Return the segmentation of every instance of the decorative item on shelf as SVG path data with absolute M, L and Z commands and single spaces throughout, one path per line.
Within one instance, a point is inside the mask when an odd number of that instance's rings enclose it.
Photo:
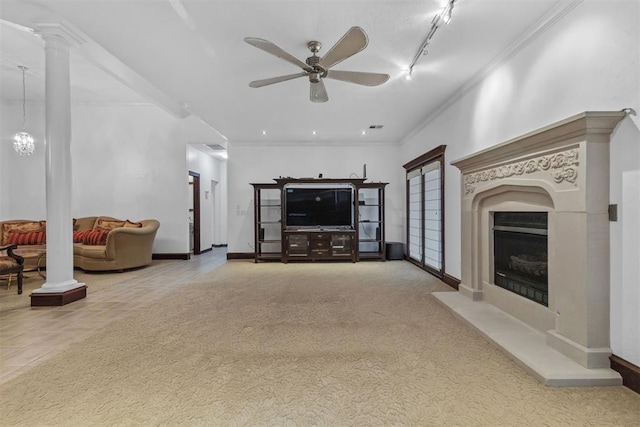
M 28 68 L 24 66 L 18 66 L 22 72 L 23 94 L 23 129 L 21 132 L 17 132 L 14 137 L 14 143 L 13 141 L 14 148 L 20 155 L 25 156 L 30 156 L 35 150 L 35 146 L 34 139 L 30 133 L 26 132 L 26 93 L 25 76 L 25 72 Z

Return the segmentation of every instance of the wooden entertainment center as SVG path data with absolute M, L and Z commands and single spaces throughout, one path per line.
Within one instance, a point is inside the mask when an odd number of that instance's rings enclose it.
M 386 183 L 364 183 L 365 179 L 299 178 L 274 178 L 275 183 L 252 183 L 254 190 L 254 208 L 255 262 L 270 260 L 285 262 L 296 260 L 314 261 L 323 260 L 343 260 L 355 262 L 365 259 L 384 260 L 386 256 L 384 208 L 384 194 Z M 327 208 L 327 212 L 318 212 L 313 209 L 314 198 L 321 207 Z M 332 199 L 336 206 L 328 205 L 320 199 Z M 296 193 L 303 193 L 297 201 L 293 200 Z

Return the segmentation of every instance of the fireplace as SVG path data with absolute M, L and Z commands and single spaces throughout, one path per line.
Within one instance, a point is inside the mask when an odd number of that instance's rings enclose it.
M 609 369 L 610 344 L 609 337 L 609 142 L 612 131 L 625 116 L 625 112 L 585 112 L 458 160 L 451 163 L 461 170 L 461 280 L 458 293 L 444 292 L 436 297 L 549 385 L 613 385 L 621 383 L 620 375 Z
M 548 307 L 548 279 L 547 212 L 494 212 L 493 238 L 494 252 L 494 284 L 502 288 Z

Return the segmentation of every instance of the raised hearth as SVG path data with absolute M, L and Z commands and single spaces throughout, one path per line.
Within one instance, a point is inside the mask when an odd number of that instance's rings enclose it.
M 625 112 L 585 112 L 552 125 L 453 162 L 462 171 L 462 275 L 458 293 L 470 302 L 482 302 L 482 307 L 497 310 L 498 314 L 514 318 L 535 333 L 540 333 L 547 349 L 536 356 L 522 357 L 516 354 L 518 346 L 504 341 L 522 339 L 516 335 L 503 334 L 497 341 L 484 331 L 487 336 L 525 365 L 535 365 L 539 377 L 545 378 L 544 364 L 557 364 L 546 350 L 563 355 L 580 369 L 570 370 L 564 383 L 562 374 L 554 370 L 553 385 L 608 385 L 621 384 L 620 376 L 609 368 L 610 345 L 609 338 L 609 141 L 611 132 L 625 116 Z M 511 259 L 511 267 L 495 257 L 504 245 L 501 226 L 495 231 L 494 222 L 509 213 L 522 213 L 545 214 L 547 221 L 546 237 L 530 239 L 529 249 L 514 249 L 518 242 L 507 236 L 507 246 L 522 253 Z M 501 268 L 526 279 L 524 292 L 531 288 L 531 297 L 524 297 L 496 280 L 503 272 Z M 449 299 L 449 306 L 466 307 L 456 312 L 477 328 L 488 327 L 481 317 L 463 316 L 473 306 Z M 586 379 L 597 373 L 598 381 L 585 380 L 582 384 L 576 372 L 583 372 Z M 536 266 L 540 269 L 522 274 L 526 268 Z

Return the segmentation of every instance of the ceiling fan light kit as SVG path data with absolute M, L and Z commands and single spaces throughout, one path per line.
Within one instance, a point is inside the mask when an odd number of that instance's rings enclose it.
M 330 70 L 330 68 L 361 51 L 368 45 L 368 37 L 361 27 L 352 27 L 345 34 L 323 57 L 317 55 L 323 45 L 317 41 L 311 41 L 306 44 L 312 55 L 303 62 L 271 42 L 260 38 L 248 37 L 243 40 L 247 43 L 297 66 L 304 71 L 298 73 L 253 81 L 248 85 L 253 88 L 261 87 L 302 77 L 308 77 L 310 84 L 310 101 L 319 103 L 328 101 L 328 96 L 323 79 L 328 78 L 368 86 L 377 86 L 386 82 L 389 78 L 388 74 L 364 72 Z

